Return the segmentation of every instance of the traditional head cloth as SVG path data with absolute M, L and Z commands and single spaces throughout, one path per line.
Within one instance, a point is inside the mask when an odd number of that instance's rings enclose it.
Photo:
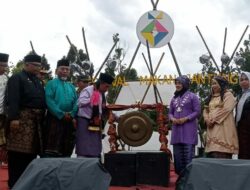
M 57 68 L 61 66 L 67 66 L 68 68 L 69 64 L 69 60 L 67 59 L 62 59 L 58 61 L 57 64 Z
M 4 53 L 0 53 L 0 62 L 8 62 L 9 55 Z
M 183 88 L 187 89 L 185 90 L 189 89 L 190 85 L 190 80 L 186 75 L 182 75 L 178 77 L 175 79 L 175 83 L 177 81 L 181 83 L 183 86 Z
M 250 95 L 250 88 L 246 90 L 246 89 L 243 90 L 242 88 L 242 95 L 237 105 L 236 120 L 236 127 L 238 123 L 241 118 L 242 113 L 244 105 L 246 100 Z M 243 75 L 247 77 L 250 82 L 250 73 L 248 72 L 244 72 L 246 71 L 242 72 L 239 76 L 239 80 Z
M 77 81 L 80 82 L 80 81 L 85 82 L 90 82 L 91 81 L 89 77 L 85 75 L 80 75 L 82 76 L 78 76 Z
M 221 88 L 222 91 L 226 89 L 227 88 L 229 83 L 228 82 L 224 77 L 220 76 L 216 76 L 212 79 L 216 80 Z
M 32 62 L 36 62 L 41 63 L 41 56 L 34 54 L 29 54 L 31 55 L 27 55 L 24 57 L 24 61 L 25 63 Z
M 104 73 L 100 73 L 99 80 L 102 82 L 108 83 L 109 84 L 113 84 L 111 83 L 115 80 L 114 79 L 111 75 Z

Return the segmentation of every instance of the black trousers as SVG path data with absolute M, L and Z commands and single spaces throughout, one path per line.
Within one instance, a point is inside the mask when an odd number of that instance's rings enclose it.
M 9 179 L 8 184 L 10 189 L 12 188 L 24 171 L 31 161 L 37 157 L 37 155 L 35 154 L 22 153 L 20 152 L 8 151 L 8 169 Z

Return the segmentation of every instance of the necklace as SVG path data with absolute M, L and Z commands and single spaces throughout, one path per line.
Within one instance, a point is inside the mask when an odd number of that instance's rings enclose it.
M 185 94 L 183 98 L 179 97 L 175 99 L 174 104 L 177 112 L 179 113 L 183 111 L 183 108 L 185 104 L 189 98 L 189 94 Z

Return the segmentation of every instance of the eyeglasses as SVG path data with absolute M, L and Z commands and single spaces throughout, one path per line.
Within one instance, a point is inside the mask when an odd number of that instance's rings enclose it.
M 6 64 L 1 64 L 0 62 L 0 67 L 4 67 L 7 68 L 9 66 Z
M 32 63 L 28 63 L 30 64 L 37 67 L 41 67 L 41 64 L 37 63 L 36 63 L 30 62 Z

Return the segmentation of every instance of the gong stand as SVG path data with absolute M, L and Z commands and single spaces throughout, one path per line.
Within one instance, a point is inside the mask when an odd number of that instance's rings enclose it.
M 165 125 L 167 119 L 163 112 L 164 108 L 163 104 L 159 103 L 156 104 L 142 104 L 122 105 L 114 105 L 116 104 L 107 105 L 107 108 L 109 112 L 109 120 L 108 118 L 109 128 L 107 134 L 109 135 L 110 151 L 110 152 L 114 152 L 118 151 L 118 146 L 120 145 L 116 142 L 119 138 L 119 137 L 116 131 L 116 124 L 114 124 L 115 120 L 112 111 L 119 111 L 138 108 L 140 110 L 146 110 L 151 109 L 151 110 L 155 109 L 157 112 L 157 123 L 159 126 L 158 132 L 160 133 L 159 139 L 161 146 L 160 145 L 160 150 L 166 152 L 171 156 L 171 152 L 168 148 L 168 138 L 167 140 L 168 131 L 167 127 Z

